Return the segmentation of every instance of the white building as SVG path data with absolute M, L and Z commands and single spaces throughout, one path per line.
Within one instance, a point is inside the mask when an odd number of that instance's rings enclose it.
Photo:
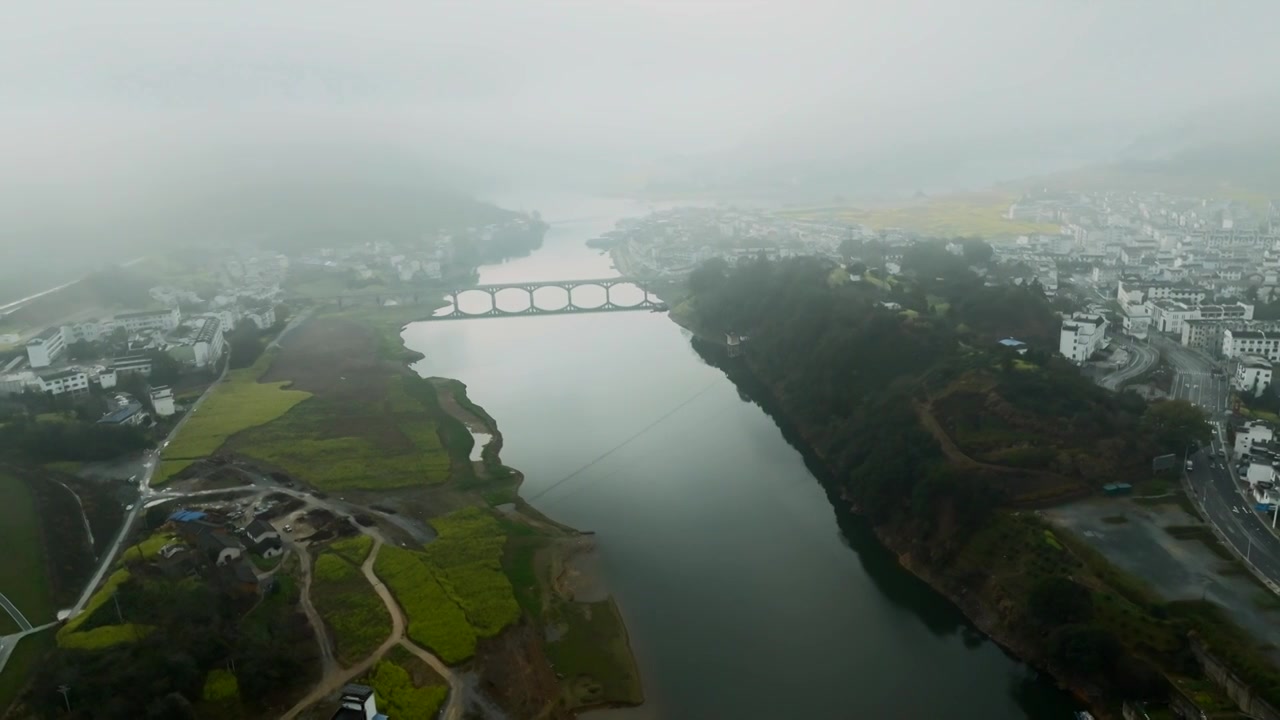
M 1280 333 L 1260 331 L 1238 330 L 1226 329 L 1223 333 L 1223 355 L 1227 358 L 1233 358 L 1245 355 L 1256 355 L 1264 357 L 1274 362 L 1280 359 Z
M 1122 325 L 1124 332 L 1135 338 L 1142 339 L 1147 337 L 1152 320 L 1150 308 L 1146 304 L 1141 305 L 1127 305 L 1123 307 Z
M 113 329 L 109 321 L 104 328 L 104 323 L 96 319 L 91 319 L 64 325 L 61 328 L 64 343 L 69 344 L 82 341 L 91 342 L 96 342 Z
M 1147 304 L 1152 318 L 1151 325 L 1156 331 L 1164 333 L 1181 333 L 1183 325 L 1186 320 L 1199 319 L 1199 308 L 1181 302 L 1169 300 L 1149 300 Z
M 1070 319 L 1064 319 L 1060 333 L 1060 353 L 1076 364 L 1083 364 L 1103 345 L 1107 323 L 1101 315 L 1094 315 L 1078 312 L 1072 315 Z
M 30 388 L 43 390 L 42 384 L 39 377 L 31 371 L 23 371 L 15 373 L 0 375 L 0 395 L 20 394 Z
M 1272 383 L 1272 362 L 1265 357 L 1257 355 L 1241 355 L 1233 383 L 1237 391 L 1249 393 L 1256 397 L 1261 395 L 1266 388 Z
M 63 353 L 66 347 L 61 329 L 56 327 L 50 327 L 29 341 L 26 346 L 27 353 L 30 365 L 34 368 L 47 367 Z
M 112 361 L 112 370 L 119 375 L 133 373 L 137 373 L 149 376 L 152 369 L 152 359 L 146 355 L 135 355 L 117 358 Z
M 150 393 L 153 409 L 157 416 L 165 417 L 172 416 L 175 412 L 174 396 L 171 388 L 167 386 L 159 386 L 151 389 Z
M 1256 421 L 1247 423 L 1237 431 L 1234 448 L 1234 452 L 1237 457 L 1249 457 L 1255 443 L 1270 443 L 1273 439 L 1273 430 L 1266 424 Z
M 272 326 L 276 323 L 276 316 L 274 308 L 269 306 L 265 310 L 259 311 L 246 311 L 243 315 L 244 318 L 252 321 L 260 330 L 264 330 Z
M 171 331 L 179 325 L 181 319 L 180 310 L 176 306 L 168 310 L 135 312 L 116 315 L 114 319 L 115 326 L 124 328 L 128 333 L 135 333 L 146 330 L 154 330 Z
M 224 344 L 224 339 L 220 318 L 208 318 L 204 322 L 197 333 L 193 346 L 194 352 L 194 359 L 196 367 L 204 367 L 217 361 L 221 356 Z
M 77 369 L 70 369 L 40 376 L 42 391 L 56 395 L 67 393 L 78 393 L 88 391 L 89 386 L 87 373 Z

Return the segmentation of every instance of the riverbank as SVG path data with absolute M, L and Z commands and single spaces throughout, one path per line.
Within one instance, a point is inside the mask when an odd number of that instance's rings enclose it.
M 1026 642 L 1024 630 L 1008 623 L 1006 616 L 993 609 L 988 598 L 965 588 L 918 556 L 908 535 L 866 520 L 866 525 L 877 539 L 897 560 L 900 566 L 925 583 L 959 610 L 971 624 L 1012 656 L 1053 677 L 1060 687 L 1068 691 L 1100 718 L 1119 717 L 1113 704 L 1100 694 L 1097 688 L 1075 681 L 1061 672 L 1055 672 L 1043 654 Z M 743 394 L 759 404 L 778 424 L 787 440 L 805 454 L 808 463 L 823 484 L 834 490 L 834 494 L 854 513 L 866 519 L 862 509 L 844 494 L 833 480 L 839 473 L 833 462 L 822 454 L 812 436 L 793 419 L 775 388 L 765 382 L 748 357 L 730 358 L 724 346 L 695 335 L 693 341 L 700 356 L 709 363 L 721 369 Z
M 436 392 L 440 410 L 457 423 L 456 441 L 467 446 L 467 466 L 453 487 L 415 493 L 437 496 L 424 504 L 405 502 L 405 507 L 417 507 L 419 513 L 430 513 L 472 497 L 501 515 L 506 535 L 501 562 L 526 621 L 479 647 L 476 659 L 481 686 L 505 709 L 519 717 L 562 717 L 558 709 L 570 714 L 599 708 L 636 706 L 645 702 L 641 680 L 622 615 L 591 560 L 595 553 L 590 533 L 566 526 L 539 512 L 519 494 L 525 475 L 501 461 L 505 438 L 497 420 L 468 396 L 466 384 L 452 378 L 428 377 Z M 364 311 L 360 314 L 380 331 L 383 354 L 418 365 L 424 357 L 404 346 L 400 337 L 407 325 L 422 316 L 401 308 L 394 312 Z M 470 443 L 487 438 L 477 460 Z M 557 689 L 553 698 L 546 692 L 552 684 Z

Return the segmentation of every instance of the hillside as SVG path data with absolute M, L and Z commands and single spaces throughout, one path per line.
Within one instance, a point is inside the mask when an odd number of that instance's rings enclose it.
M 845 270 L 812 258 L 702 268 L 690 278 L 691 297 L 683 310 L 703 338 L 731 332 L 747 337 L 735 359 L 715 344 L 699 342 L 699 351 L 767 409 L 822 469 L 833 496 L 847 499 L 872 523 L 877 534 L 904 564 L 956 602 L 976 624 L 1029 662 L 1052 673 L 1097 708 L 1117 709 L 1119 699 L 1162 699 L 1185 682 L 1205 684 L 1194 655 L 1194 638 L 1212 638 L 1210 645 L 1240 649 L 1238 672 L 1258 688 L 1276 688 L 1277 670 L 1209 603 L 1165 602 L 1084 545 L 1027 511 L 1096 493 L 1110 482 L 1142 483 L 1151 477 L 1150 458 L 1204 435 L 1205 422 L 1197 410 L 1181 402 L 1146 403 L 1136 395 L 1108 393 L 1083 378 L 1075 367 L 1054 355 L 1058 320 L 1047 301 L 1032 288 L 986 287 L 960 261 L 934 245 L 918 245 L 904 255 L 902 277 L 851 279 Z M 1011 335 L 1029 345 L 1021 356 L 996 342 Z

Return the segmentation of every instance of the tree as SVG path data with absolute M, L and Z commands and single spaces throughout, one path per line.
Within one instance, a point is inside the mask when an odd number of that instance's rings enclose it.
M 1092 595 L 1088 589 L 1065 577 L 1050 577 L 1039 581 L 1033 586 L 1028 599 L 1028 609 L 1038 622 L 1048 626 L 1053 626 L 1084 622 L 1091 618 L 1093 611 Z
M 728 276 L 729 268 L 727 261 L 719 257 L 715 257 L 704 262 L 691 272 L 688 279 L 689 290 L 695 294 L 700 294 L 713 292 L 723 286 Z
M 155 350 L 148 354 L 152 362 L 152 366 L 150 376 L 151 384 L 157 386 L 172 385 L 177 382 L 181 374 L 181 365 L 171 355 L 161 350 Z
M 1121 653 L 1122 649 L 1117 639 L 1107 629 L 1094 625 L 1066 625 L 1054 633 L 1050 640 L 1050 655 L 1067 670 L 1090 675 L 1108 673 Z
M 1149 405 L 1141 420 L 1140 429 L 1150 435 L 1157 444 L 1167 452 L 1181 452 L 1193 443 L 1206 444 L 1212 438 L 1206 414 L 1199 408 L 1184 400 L 1165 400 Z
M 994 253 L 993 247 L 986 242 L 978 238 L 967 238 L 962 241 L 963 255 L 967 263 L 971 265 L 983 266 L 989 263 Z

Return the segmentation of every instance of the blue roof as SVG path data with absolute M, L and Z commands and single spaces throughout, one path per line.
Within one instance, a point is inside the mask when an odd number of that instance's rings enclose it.
M 1026 344 L 1024 342 L 1011 338 L 1006 338 L 999 341 L 1000 345 L 1008 347 L 1016 347 L 1023 346 Z
M 200 511 L 184 510 L 178 510 L 170 516 L 167 520 L 181 522 L 190 522 L 200 520 L 206 517 L 206 513 Z
M 101 418 L 96 422 L 106 424 L 117 424 L 126 421 L 142 409 L 141 403 L 132 402 L 127 405 L 111 412 Z

